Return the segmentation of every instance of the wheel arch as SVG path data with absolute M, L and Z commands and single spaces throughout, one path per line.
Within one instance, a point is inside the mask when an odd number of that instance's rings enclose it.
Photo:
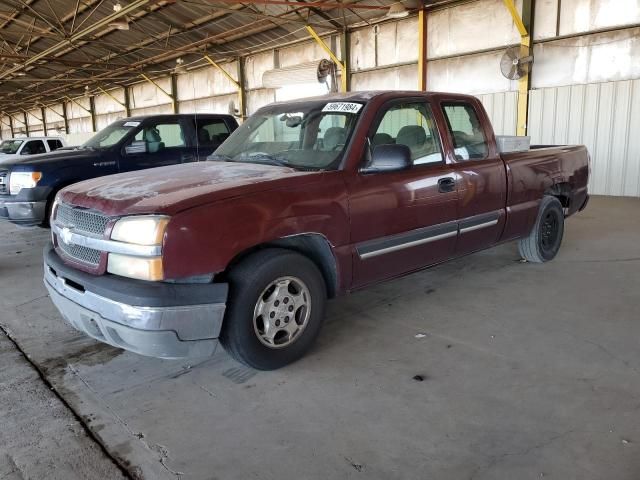
M 303 233 L 276 239 L 256 245 L 245 250 L 240 253 L 233 258 L 225 270 L 225 276 L 236 265 L 250 255 L 258 251 L 270 248 L 281 248 L 297 252 L 307 257 L 317 266 L 321 273 L 326 284 L 328 297 L 332 298 L 336 296 L 339 287 L 339 276 L 337 262 L 331 245 L 327 238 L 323 235 L 318 233 Z
M 544 195 L 552 196 L 558 199 L 564 209 L 568 209 L 571 207 L 572 199 L 572 190 L 571 185 L 567 182 L 557 182 L 559 183 L 554 183 L 551 187 L 544 191 Z

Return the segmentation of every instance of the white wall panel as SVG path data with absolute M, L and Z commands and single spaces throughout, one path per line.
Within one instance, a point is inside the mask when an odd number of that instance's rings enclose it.
M 68 120 L 69 126 L 70 134 L 81 133 L 87 133 L 93 131 L 92 127 L 91 118 L 89 117 L 83 117 L 81 118 L 76 118 Z
M 498 93 L 477 95 L 481 101 L 491 121 L 496 135 L 516 135 L 517 117 L 517 100 L 518 96 L 517 92 L 500 92 Z
M 216 68 L 211 66 L 183 74 L 177 76 L 177 93 L 179 101 L 186 100 L 209 97 L 222 94 L 235 92 L 237 87 L 221 72 Z M 237 62 L 219 64 L 233 79 L 237 78 Z
M 636 0 L 562 0 L 561 6 L 560 25 L 560 35 L 568 35 L 576 33 L 611 27 L 640 23 L 640 1 Z
M 29 110 L 27 114 L 27 122 L 29 126 L 30 133 L 39 129 L 42 129 L 42 118 L 41 109 L 37 109 Z
M 110 90 L 109 93 L 111 96 L 104 94 L 96 95 L 94 98 L 94 102 L 96 115 L 109 114 L 115 112 L 125 112 L 124 101 L 124 89 L 120 88 L 118 89 Z M 118 101 L 114 100 L 115 97 Z
M 73 99 L 73 102 L 66 102 L 67 110 L 67 115 L 70 120 L 79 118 L 90 117 L 89 108 L 90 110 L 90 101 L 88 97 L 79 97 Z
M 329 58 L 328 54 L 325 51 L 315 40 L 297 45 L 280 49 L 279 50 L 279 59 L 280 67 L 285 67 L 314 61 L 322 59 Z M 330 46 L 331 44 L 331 37 L 322 37 L 325 43 Z M 337 42 L 337 47 L 334 51 L 340 59 L 340 51 L 339 42 Z
M 260 89 L 247 92 L 246 96 L 247 104 L 247 114 L 250 115 L 252 114 L 260 108 L 266 105 L 275 101 L 275 89 Z
M 171 100 L 169 97 L 153 84 L 149 82 L 143 82 L 132 86 L 130 91 L 131 107 L 137 110 L 143 108 L 152 107 L 160 105 L 170 104 Z M 154 80 L 164 91 L 169 92 L 171 91 L 171 82 L 169 77 L 154 79 Z
M 590 35 L 538 44 L 534 46 L 534 63 L 532 71 L 532 88 L 538 88 L 585 83 L 593 83 L 637 78 L 640 77 L 640 28 Z
M 250 89 L 262 87 L 262 74 L 266 71 L 274 68 L 274 55 L 272 51 L 262 53 L 248 56 L 245 62 L 245 69 L 246 87 Z
M 145 115 L 166 114 L 173 114 L 172 104 L 164 104 L 162 105 L 156 105 L 143 108 L 131 108 L 131 116 Z
M 352 71 L 376 67 L 376 52 L 375 50 L 376 38 L 373 27 L 369 27 L 353 31 L 350 36 L 351 44 L 350 57 L 351 63 L 350 67 Z
M 534 40 L 544 39 L 556 36 L 556 29 L 557 25 L 556 20 L 557 16 L 558 0 L 536 0 L 534 16 Z
M 473 94 L 517 90 L 517 81 L 510 81 L 501 74 L 499 64 L 504 51 L 499 51 L 474 55 L 429 61 L 427 67 L 427 85 L 429 90 Z
M 415 61 L 417 62 L 418 58 L 418 27 L 416 18 L 410 18 L 412 19 L 395 22 L 386 23 L 380 25 L 378 36 L 378 66 L 390 65 Z
M 99 132 L 101 130 L 110 124 L 118 120 L 122 119 L 126 117 L 125 111 L 121 111 L 119 112 L 114 112 L 100 115 L 96 115 L 96 127 Z
M 238 94 L 231 94 L 229 95 L 218 96 L 185 101 L 180 102 L 179 109 L 180 113 L 220 113 L 225 114 L 229 113 L 229 106 L 230 102 L 233 102 L 235 108 L 238 108 Z
M 511 17 L 502 0 L 481 0 L 429 13 L 427 21 L 427 54 L 429 58 L 440 57 L 519 43 L 520 37 Z M 522 0 L 516 0 L 516 6 L 521 12 Z
M 640 136 L 636 133 L 640 131 L 640 79 L 623 81 L 549 88 L 530 91 L 529 131 L 533 144 L 586 144 L 592 158 L 589 190 L 594 194 L 625 196 L 640 196 Z
M 54 104 L 45 109 L 45 113 L 47 125 L 51 125 L 56 124 L 61 122 L 64 123 L 63 114 L 63 108 L 62 104 Z
M 409 65 L 399 67 L 389 68 L 373 71 L 352 74 L 351 80 L 352 90 L 356 91 L 363 90 L 416 90 L 418 85 L 417 70 L 417 65 Z

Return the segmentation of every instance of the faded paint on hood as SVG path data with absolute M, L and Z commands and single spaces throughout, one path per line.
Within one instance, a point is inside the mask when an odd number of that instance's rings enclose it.
M 319 181 L 322 176 L 321 172 L 301 172 L 291 168 L 258 164 L 208 161 L 171 166 L 107 176 L 85 181 L 69 186 L 62 190 L 61 197 L 63 201 L 75 205 L 98 210 L 110 216 L 143 213 L 165 213 L 171 215 L 189 208 L 220 200 L 293 185 L 297 187 L 308 182 Z

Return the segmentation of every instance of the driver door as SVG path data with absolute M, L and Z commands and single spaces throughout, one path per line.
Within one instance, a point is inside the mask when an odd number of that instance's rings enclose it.
M 119 171 L 124 172 L 177 164 L 186 162 L 195 161 L 195 156 L 186 145 L 186 128 L 179 119 L 174 120 L 161 120 L 145 123 L 130 142 L 122 149 L 122 157 L 119 163 Z M 127 146 L 136 148 L 127 148 Z
M 446 163 L 442 150 L 442 142 L 430 105 L 422 98 L 406 99 L 389 103 L 382 110 L 368 137 L 372 151 L 378 145 L 394 143 L 407 145 L 411 151 L 412 167 L 399 171 L 372 173 L 358 173 L 348 187 L 354 264 L 353 284 L 355 288 L 404 274 L 451 258 L 454 254 L 457 235 L 457 200 L 456 175 L 451 165 Z

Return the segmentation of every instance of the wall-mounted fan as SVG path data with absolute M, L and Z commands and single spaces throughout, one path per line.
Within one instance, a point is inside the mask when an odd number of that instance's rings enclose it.
M 521 78 L 529 73 L 534 59 L 530 52 L 530 47 L 518 46 L 516 47 L 512 47 L 506 50 L 501 59 L 500 66 L 503 76 L 511 80 L 516 80 Z
M 240 115 L 239 109 L 236 108 L 235 103 L 233 100 L 230 100 L 228 104 L 228 114 L 237 117 L 241 116 Z

